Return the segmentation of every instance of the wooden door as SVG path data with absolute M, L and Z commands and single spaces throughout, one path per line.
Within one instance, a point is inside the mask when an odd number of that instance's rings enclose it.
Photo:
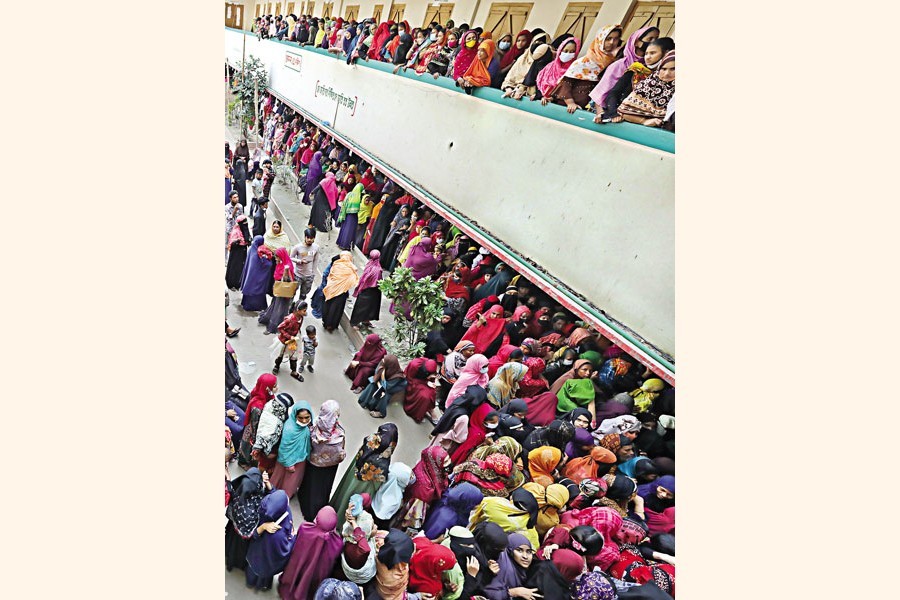
M 534 3 L 492 3 L 490 11 L 484 29 L 492 33 L 492 38 L 495 42 L 501 39 L 504 35 L 509 34 L 515 36 L 519 31 L 523 30 L 532 9 Z
M 443 27 L 451 17 L 455 4 L 451 3 L 442 3 L 436 7 L 429 4 L 426 11 L 425 18 L 421 27 L 427 27 L 432 22 L 437 22 Z
M 384 5 L 382 4 L 375 4 L 373 11 L 373 17 L 378 25 L 382 22 L 382 16 Z
M 281 10 L 282 6 L 282 2 L 277 2 L 275 5 L 275 10 L 274 14 L 275 16 L 282 15 Z
M 327 2 L 323 4 L 323 18 L 331 18 L 334 13 L 334 2 Z
M 360 5 L 348 5 L 345 9 L 345 13 L 344 20 L 347 21 L 358 20 Z
M 233 13 L 234 17 L 234 27 L 238 29 L 243 29 L 243 25 L 244 17 L 243 19 L 244 6 L 241 4 L 234 4 L 234 9 Z
M 675 2 L 637 2 L 623 22 L 624 26 L 624 32 L 623 39 L 626 40 L 632 33 L 646 26 L 654 26 L 660 29 L 660 37 L 673 37 L 675 28 Z
M 225 3 L 225 23 L 226 27 L 239 28 L 239 25 L 236 25 L 236 6 L 240 6 L 233 3 Z
M 602 2 L 593 2 L 591 3 L 569 3 L 557 29 L 552 39 L 555 39 L 559 36 L 565 34 L 574 36 L 580 39 L 584 47 L 591 41 L 586 39 L 596 19 L 603 4 Z
M 261 4 L 257 3 L 255 6 L 255 14 L 256 18 L 261 16 L 262 6 Z
M 392 4 L 390 11 L 390 16 L 389 20 L 392 20 L 396 23 L 400 23 L 403 19 L 405 11 L 405 4 Z
M 313 16 L 314 14 L 315 6 L 315 2 L 310 1 L 312 2 L 308 2 L 306 12 L 305 14 Z
M 295 2 L 288 2 L 285 11 L 286 11 L 285 16 L 292 14 L 296 15 L 295 10 Z

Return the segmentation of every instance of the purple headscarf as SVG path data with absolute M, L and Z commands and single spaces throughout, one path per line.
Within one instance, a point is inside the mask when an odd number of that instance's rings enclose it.
M 434 257 L 431 249 L 433 242 L 430 237 L 424 237 L 418 244 L 411 249 L 408 257 L 403 266 L 411 269 L 414 279 L 418 280 L 431 275 L 435 273 L 439 261 Z
M 513 550 L 523 545 L 533 547 L 529 539 L 520 533 L 511 533 L 508 538 L 507 550 L 501 554 L 498 559 L 500 570 L 484 589 L 485 595 L 491 599 L 508 597 L 508 590 L 523 586 L 526 576 L 526 570 L 518 565 L 513 559 Z
M 586 429 L 576 427 L 573 439 L 566 444 L 565 451 L 566 455 L 570 458 L 576 458 L 586 456 L 588 453 L 582 450 L 580 446 L 595 445 L 595 441 L 591 433 Z
M 317 150 L 310 162 L 309 168 L 306 175 L 306 184 L 303 203 L 309 205 L 312 203 L 312 193 L 318 185 L 322 177 L 321 159 L 323 154 Z
M 369 254 L 369 260 L 366 264 L 357 286 L 353 293 L 354 297 L 358 297 L 359 293 L 364 290 L 376 286 L 382 274 L 382 268 L 380 262 L 380 250 L 372 250 Z
M 269 578 L 282 571 L 286 565 L 291 553 L 294 544 L 292 517 L 287 494 L 281 490 L 275 490 L 263 498 L 259 511 L 259 523 L 276 522 L 287 512 L 287 516 L 279 524 L 281 528 L 274 533 L 265 532 L 258 537 L 254 537 L 249 545 L 247 553 L 247 561 L 252 570 L 261 578 Z
M 454 526 L 468 527 L 470 513 L 484 498 L 483 493 L 474 485 L 468 482 L 462 482 L 446 491 L 437 505 L 428 512 L 423 530 L 428 539 L 435 539 Z
M 314 521 L 302 523 L 297 533 L 296 540 L 288 563 L 280 577 L 278 587 L 279 596 L 283 598 L 308 598 L 324 579 L 329 576 L 334 567 L 335 560 L 340 556 L 343 546 L 343 539 L 335 530 L 337 523 L 337 515 L 333 508 L 326 504 L 318 513 Z
M 671 475 L 664 475 L 653 481 L 646 484 L 638 485 L 637 492 L 642 498 L 646 498 L 649 496 L 655 495 L 658 487 L 662 487 L 675 493 L 675 477 Z
M 242 276 L 241 289 L 243 293 L 241 305 L 245 310 L 252 311 L 261 310 L 267 307 L 266 291 L 267 286 L 271 278 L 271 270 L 272 260 L 259 258 L 258 251 L 264 240 L 264 236 L 256 236 L 253 240 L 249 249 Z
M 625 73 L 630 65 L 635 62 L 639 62 L 643 65 L 644 59 L 637 56 L 635 46 L 636 42 L 643 37 L 646 32 L 652 29 L 659 29 L 653 26 L 648 26 L 638 30 L 629 37 L 624 50 L 624 57 L 612 63 L 605 69 L 599 82 L 590 93 L 590 97 L 598 106 L 603 107 L 607 96 L 614 86 Z

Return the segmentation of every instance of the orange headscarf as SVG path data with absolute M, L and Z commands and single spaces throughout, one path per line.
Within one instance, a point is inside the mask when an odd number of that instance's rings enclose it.
M 562 453 L 560 449 L 552 446 L 541 446 L 529 452 L 528 457 L 528 466 L 532 477 L 532 481 L 540 485 L 545 488 L 555 482 L 552 473 L 559 463 L 561 459 Z
M 595 446 L 589 455 L 581 458 L 570 459 L 566 466 L 564 475 L 578 484 L 585 478 L 596 479 L 598 471 L 598 463 L 612 464 L 616 464 L 616 455 L 603 447 Z
M 462 77 L 476 87 L 485 87 L 490 85 L 491 81 L 491 77 L 487 68 L 493 57 L 495 50 L 495 43 L 489 39 L 484 41 L 479 45 L 478 49 L 484 50 L 486 54 L 486 58 L 483 62 L 476 57 L 473 61 Z
M 323 292 L 326 299 L 330 299 L 349 291 L 359 282 L 359 277 L 357 269 L 353 263 L 351 253 L 347 251 L 341 251 L 339 260 L 333 263 Z

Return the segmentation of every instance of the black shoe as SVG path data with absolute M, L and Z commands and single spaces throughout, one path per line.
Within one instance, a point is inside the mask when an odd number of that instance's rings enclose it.
M 307 368 L 308 372 L 313 373 L 314 373 L 314 371 L 313 366 L 309 365 L 307 365 Z

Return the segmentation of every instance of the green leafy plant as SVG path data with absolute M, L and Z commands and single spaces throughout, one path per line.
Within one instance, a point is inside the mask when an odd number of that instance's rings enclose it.
M 237 83 L 236 92 L 243 105 L 243 128 L 249 129 L 253 126 L 255 93 L 257 92 L 260 98 L 265 94 L 268 83 L 268 71 L 264 63 L 258 58 L 252 55 L 248 55 L 247 60 L 238 62 L 235 75 Z
M 443 290 L 439 282 L 426 278 L 415 280 L 409 268 L 399 267 L 388 277 L 380 281 L 378 286 L 384 296 L 394 302 L 394 321 L 392 329 L 386 333 L 385 345 L 389 352 L 393 353 L 403 362 L 422 356 L 425 350 L 425 338 L 440 322 L 443 314 L 444 300 Z

